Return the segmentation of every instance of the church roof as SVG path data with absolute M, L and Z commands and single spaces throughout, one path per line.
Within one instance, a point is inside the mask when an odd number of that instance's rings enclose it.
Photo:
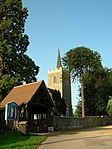
M 58 52 L 57 63 L 57 67 L 55 67 L 59 69 L 61 66 L 61 60 L 60 53 L 60 49 L 58 47 Z
M 27 84 L 14 87 L 10 92 L 1 103 L 0 105 L 3 107 L 5 107 L 6 103 L 14 101 L 16 104 L 20 106 L 22 103 L 28 103 L 32 98 L 35 93 L 43 83 L 45 86 L 45 84 L 43 80 L 41 81 L 35 82 Z

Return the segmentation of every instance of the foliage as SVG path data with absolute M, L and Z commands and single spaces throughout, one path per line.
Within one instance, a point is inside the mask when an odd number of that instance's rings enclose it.
M 111 93 L 112 87 L 112 71 L 111 69 L 103 68 L 102 68 L 99 73 L 98 70 L 95 76 L 91 74 L 91 76 L 90 74 L 88 78 L 88 74 L 85 75 L 83 80 L 84 86 L 85 105 L 85 112 L 87 116 L 94 116 L 99 115 L 99 116 L 103 115 L 107 115 L 106 107 L 108 102 L 109 96 L 112 96 L 112 91 Z
M 59 90 L 57 91 L 58 90 L 54 90 L 52 93 L 52 97 L 54 104 L 54 115 L 59 116 L 63 115 L 64 117 L 66 114 L 66 104 L 64 98 L 61 98 L 61 95 Z
M 112 116 L 112 98 L 108 100 L 107 109 L 108 114 L 111 116 Z
M 18 133 L 17 132 L 8 130 L 9 131 L 4 130 L 0 130 L 0 148 L 2 149 L 6 149 L 6 148 L 10 149 L 14 148 L 14 149 L 18 148 L 17 149 L 25 148 L 23 149 L 32 149 L 36 147 L 42 143 L 46 138 L 46 136 L 42 135 L 44 136 L 38 136 L 37 134 L 33 135 L 35 134 L 29 134 L 26 136 L 22 136 Z
M 82 101 L 78 101 L 78 103 L 75 110 L 74 115 L 76 117 L 81 117 L 82 109 Z
M 61 98 L 60 104 L 61 106 L 60 111 L 61 115 L 65 116 L 66 114 L 66 103 L 64 98 Z
M 72 49 L 65 53 L 64 57 L 63 58 L 63 64 L 65 68 L 68 68 L 73 81 L 77 78 L 78 79 L 79 79 L 81 87 L 82 106 L 82 117 L 85 117 L 84 99 L 84 92 L 83 79 L 84 75 L 88 73 L 91 74 L 95 75 L 96 71 L 100 69 L 102 67 L 101 62 L 101 58 L 98 52 L 94 52 L 90 49 L 85 47 L 79 47 Z
M 13 87 L 15 85 L 18 83 L 18 79 L 13 77 L 11 78 L 10 79 L 9 75 L 3 75 L 0 80 L 0 93 L 2 93 L 2 95 L 5 95 L 9 93 L 9 92 Z
M 67 53 L 66 51 L 65 55 L 62 60 L 63 60 L 63 65 L 67 68 L 68 68 L 71 74 L 73 81 L 77 78 L 78 79 L 80 79 L 80 74 L 84 74 L 88 72 L 94 74 L 95 74 L 95 70 L 100 68 L 98 67 L 101 66 L 101 58 L 98 52 L 95 51 L 94 53 L 91 49 L 84 47 L 76 47 L 78 48 L 70 49 Z
M 27 82 L 31 82 L 36 81 L 36 75 L 38 74 L 39 68 L 39 67 L 35 65 L 35 64 L 32 60 L 26 53 L 29 42 L 28 37 L 24 32 L 25 21 L 28 15 L 28 12 L 26 8 L 22 8 L 22 2 L 17 0 L 3 0 L 5 1 L 0 1 L 0 65 L 1 63 L 0 70 L 0 76 L 1 74 L 0 81 L 1 85 L 0 86 L 0 93 L 3 99 L 14 85 L 16 85 L 20 84 L 24 81 Z M 8 80 L 8 84 L 7 82 Z

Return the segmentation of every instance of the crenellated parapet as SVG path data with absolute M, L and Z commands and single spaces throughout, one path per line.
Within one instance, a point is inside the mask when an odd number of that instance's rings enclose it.
M 58 68 L 56 68 L 54 69 L 48 70 L 48 74 L 49 73 L 59 72 L 62 71 L 62 67 Z

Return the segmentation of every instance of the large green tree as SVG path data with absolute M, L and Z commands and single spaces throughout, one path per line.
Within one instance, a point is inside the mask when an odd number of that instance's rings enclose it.
M 84 99 L 84 93 L 83 78 L 86 73 L 90 73 L 95 74 L 96 72 L 96 70 L 100 69 L 102 67 L 101 62 L 101 58 L 98 52 L 94 51 L 91 50 L 91 49 L 84 47 L 79 47 L 72 49 L 65 53 L 64 57 L 63 58 L 63 64 L 67 70 L 68 68 L 73 81 L 77 78 L 78 79 L 79 79 L 81 87 L 80 86 L 81 90 L 82 104 L 82 117 L 85 117 Z
M 14 85 L 20 84 L 24 81 L 27 82 L 31 82 L 36 81 L 36 75 L 38 74 L 39 68 L 39 67 L 35 65 L 34 61 L 26 54 L 27 48 L 29 44 L 28 36 L 25 34 L 24 33 L 25 22 L 28 15 L 28 13 L 27 9 L 22 7 L 22 1 L 20 0 L 1 0 L 0 3 L 0 94 L 2 99 L 3 99 Z
M 105 68 L 101 68 L 103 69 L 100 69 L 100 72 L 96 72 L 95 75 L 90 74 L 86 74 L 83 79 L 84 89 L 85 105 L 85 114 L 88 116 L 98 116 L 105 115 L 109 114 L 107 112 L 107 105 L 109 97 L 111 97 L 112 95 L 112 69 Z M 78 105 L 76 107 L 76 115 L 82 114 L 81 113 L 81 107 L 80 109 Z
M 85 104 L 85 111 L 87 116 L 100 115 L 98 116 L 103 115 L 105 114 L 105 110 L 106 100 L 103 98 L 104 94 L 103 90 L 104 86 L 104 82 L 106 78 L 106 73 L 104 69 L 105 68 L 100 69 L 100 71 L 96 72 L 95 75 L 89 75 L 89 78 L 87 73 L 84 77 L 84 88 Z

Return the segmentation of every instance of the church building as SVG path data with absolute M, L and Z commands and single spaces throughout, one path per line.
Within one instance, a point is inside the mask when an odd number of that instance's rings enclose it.
M 69 77 L 68 76 L 68 79 L 64 79 L 66 78 L 64 77 L 68 75 L 69 76 L 69 72 L 62 67 L 61 62 L 60 49 L 58 49 L 58 53 L 57 62 L 56 68 L 51 70 L 48 70 L 48 88 L 55 90 L 55 89 L 60 91 L 61 95 L 61 98 L 62 96 L 65 100 L 67 108 L 66 111 L 66 116 L 70 116 L 71 114 L 72 105 L 71 104 L 71 82 Z

